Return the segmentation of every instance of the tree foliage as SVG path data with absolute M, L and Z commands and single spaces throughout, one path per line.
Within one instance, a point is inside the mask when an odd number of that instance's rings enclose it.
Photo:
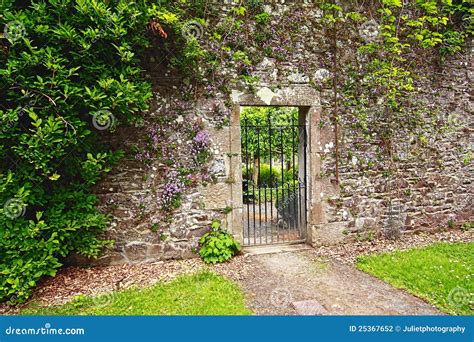
M 274 159 L 278 159 L 282 157 L 286 160 L 291 159 L 294 153 L 298 152 L 298 138 L 299 134 L 298 123 L 298 109 L 293 107 L 245 107 L 241 115 L 242 129 L 242 153 L 252 158 L 258 154 L 259 158 L 263 161 L 269 161 L 270 156 Z

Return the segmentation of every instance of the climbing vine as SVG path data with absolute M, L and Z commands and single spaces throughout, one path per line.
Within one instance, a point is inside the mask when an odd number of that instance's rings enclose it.
M 254 92 L 261 78 L 258 70 L 263 65 L 280 72 L 291 59 L 294 74 L 303 78 L 317 68 L 326 67 L 311 83 L 322 91 L 331 83 L 332 96 L 330 124 L 334 129 L 335 180 L 339 182 L 339 169 L 346 156 L 352 164 L 359 164 L 355 151 L 348 151 L 341 157 L 340 145 L 348 135 L 357 137 L 355 146 L 363 149 L 370 145 L 376 147 L 374 157 L 367 161 L 366 168 L 378 169 L 389 179 L 393 179 L 400 160 L 397 141 L 400 136 L 409 137 L 418 150 L 428 147 L 427 136 L 438 123 L 427 120 L 436 113 L 417 100 L 417 83 L 421 76 L 418 72 L 431 62 L 440 67 L 449 56 L 460 52 L 472 35 L 472 6 L 466 1 L 404 1 L 392 0 L 372 1 L 371 6 L 355 4 L 341 6 L 334 2 L 323 2 L 318 5 L 322 13 L 310 22 L 304 9 L 296 8 L 284 15 L 274 15 L 262 1 L 242 1 L 223 12 L 210 1 L 175 2 L 172 7 L 178 21 L 185 19 L 197 26 L 184 54 L 192 60 L 172 58 L 169 66 L 187 70 L 185 81 L 193 85 L 191 91 L 182 91 L 181 102 L 192 102 L 189 96 L 215 98 L 217 103 L 212 120 L 217 127 L 228 124 L 231 88 Z M 327 58 L 319 60 L 306 58 L 298 46 L 302 37 L 309 32 L 309 24 L 325 30 Z M 163 205 L 169 221 L 175 209 L 179 208 L 185 187 L 170 183 L 167 188 L 180 188 L 172 205 Z M 181 165 L 177 153 L 167 152 L 167 165 Z M 205 165 L 212 157 L 205 151 L 199 165 Z M 166 15 L 158 18 L 167 31 Z M 352 60 L 340 61 L 351 50 Z M 280 87 L 278 75 L 272 76 L 276 87 Z M 176 109 L 171 106 L 166 117 L 178 117 L 170 113 Z M 183 167 L 169 167 L 170 174 Z M 172 39 L 164 45 L 172 50 Z M 205 166 L 199 172 L 207 173 Z M 184 177 L 197 178 L 189 174 Z M 220 106 L 226 102 L 227 108 Z
M 434 136 L 429 139 L 432 143 L 428 144 L 427 136 L 434 135 L 440 125 L 439 120 L 432 120 L 433 116 L 439 118 L 439 114 L 425 103 L 418 100 L 417 94 L 419 90 L 417 83 L 423 76 L 419 71 L 427 70 L 430 65 L 440 70 L 445 59 L 454 54 L 461 52 L 472 35 L 473 7 L 466 1 L 412 1 L 385 0 L 375 3 L 376 12 L 357 11 L 357 6 L 348 11 L 333 3 L 324 3 L 321 8 L 325 11 L 324 20 L 330 24 L 332 33 L 339 32 L 337 39 L 345 49 L 357 49 L 356 59 L 340 66 L 335 57 L 337 50 L 335 40 L 332 41 L 333 61 L 332 65 L 333 77 L 333 111 L 337 112 L 339 97 L 343 104 L 334 121 L 336 136 L 336 147 L 339 139 L 344 139 L 337 134 L 338 123 L 343 123 L 347 136 L 357 137 L 352 139 L 361 150 L 373 149 L 368 146 L 376 146 L 373 158 L 367 160 L 367 169 L 379 169 L 385 177 L 388 207 L 392 207 L 392 198 L 401 198 L 400 186 L 403 182 L 402 166 L 409 154 L 419 158 L 420 150 L 434 150 Z M 348 26 L 357 28 L 359 35 L 359 43 L 350 46 L 349 40 L 355 36 L 343 28 Z M 348 151 L 347 156 L 350 162 L 356 166 L 360 162 L 352 151 Z M 335 176 L 338 181 L 339 151 L 335 150 Z

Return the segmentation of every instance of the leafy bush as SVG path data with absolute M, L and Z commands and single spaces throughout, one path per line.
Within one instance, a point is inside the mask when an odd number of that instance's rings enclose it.
M 298 180 L 298 166 L 296 165 L 295 169 L 291 168 L 289 169 L 284 171 L 283 175 L 284 181 L 285 183 L 290 182 L 293 180 Z
M 146 28 L 151 18 L 159 17 L 159 8 L 126 0 L 99 2 L 90 0 L 34 2 L 28 7 L 7 0 L 0 4 L 0 27 L 5 29 L 7 40 L 1 40 L 5 48 L 0 51 L 0 300 L 21 301 L 27 298 L 38 279 L 45 275 L 53 276 L 61 265 L 60 260 L 73 251 L 88 257 L 97 257 L 102 249 L 112 242 L 99 239 L 108 222 L 108 217 L 96 210 L 97 199 L 90 190 L 122 155 L 101 140 L 120 123 L 139 123 L 142 119 L 138 114 L 147 108 L 147 103 L 151 96 L 151 85 L 143 79 L 138 57 L 143 48 L 149 45 Z
M 221 228 L 221 223 L 218 221 L 213 221 L 210 231 L 204 234 L 199 240 L 200 246 L 199 254 L 206 263 L 219 263 L 224 262 L 230 259 L 240 251 L 241 247 L 238 241 L 235 240 L 231 234 Z
M 279 170 L 273 165 L 273 166 L 270 173 L 270 165 L 268 164 L 261 163 L 260 166 L 260 186 L 262 186 L 266 185 L 266 186 L 270 187 L 281 178 L 281 174 Z
M 265 163 L 260 163 L 260 185 L 261 187 L 266 185 L 268 187 L 274 186 L 276 182 L 281 181 L 281 173 L 279 169 L 273 165 L 271 171 L 270 175 L 270 165 Z M 243 179 L 251 180 L 253 176 L 253 166 L 249 166 L 248 171 L 246 165 L 242 166 L 242 171 Z
M 187 39 L 181 34 L 184 23 L 181 10 L 170 2 L 151 4 L 122 0 L 101 1 L 87 0 L 31 1 L 28 5 L 12 0 L 0 2 L 0 26 L 7 40 L 0 40 L 0 283 L 0 300 L 21 301 L 27 298 L 38 279 L 45 275 L 53 275 L 61 265 L 60 260 L 71 252 L 94 258 L 112 242 L 100 239 L 110 219 L 96 209 L 97 198 L 92 193 L 92 188 L 124 153 L 103 142 L 119 123 L 142 125 L 144 120 L 139 114 L 148 108 L 148 101 L 152 96 L 150 84 L 144 80 L 139 57 L 144 48 L 150 46 L 151 40 L 171 38 L 169 44 L 158 44 L 161 49 L 173 49 L 173 58 L 169 60 L 171 66 L 195 69 L 194 64 L 199 55 L 195 39 Z M 203 149 L 204 140 L 196 140 L 196 148 Z

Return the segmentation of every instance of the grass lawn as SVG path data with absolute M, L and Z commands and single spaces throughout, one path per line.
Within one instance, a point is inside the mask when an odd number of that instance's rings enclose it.
M 26 315 L 248 315 L 253 313 L 245 305 L 243 293 L 236 284 L 221 276 L 206 271 L 190 275 L 184 275 L 168 283 L 160 283 L 145 289 L 128 289 L 97 297 L 91 297 L 81 296 L 64 305 L 44 308 L 31 306 L 21 312 Z
M 474 315 L 474 243 L 439 243 L 428 247 L 377 255 L 359 257 L 357 264 L 358 268 L 379 278 L 398 288 L 402 288 L 436 306 L 445 313 L 460 315 Z

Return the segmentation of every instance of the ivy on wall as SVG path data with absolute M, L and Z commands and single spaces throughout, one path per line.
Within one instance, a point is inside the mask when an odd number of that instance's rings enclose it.
M 369 5 L 366 1 L 346 3 L 321 1 L 317 6 L 323 14 L 311 18 L 301 6 L 295 6 L 283 14 L 276 14 L 262 1 L 241 1 L 239 5 L 231 6 L 226 14 L 215 12 L 211 1 L 200 1 L 192 6 L 181 3 L 183 11 L 197 16 L 196 20 L 204 25 L 195 54 L 202 72 L 196 82 L 204 81 L 207 96 L 229 94 L 232 88 L 256 91 L 260 80 L 257 66 L 270 61 L 272 68 L 282 71 L 290 61 L 295 72 L 321 90 L 331 87 L 332 97 L 329 117 L 323 117 L 322 125 L 330 124 L 334 130 L 334 175 L 335 181 L 339 180 L 338 170 L 341 164 L 359 165 L 356 153 L 345 148 L 343 157 L 338 146 L 344 143 L 345 136 L 351 136 L 362 150 L 368 147 L 375 151 L 374 157 L 360 167 L 379 171 L 385 176 L 390 196 L 397 196 L 399 189 L 396 180 L 403 164 L 400 155 L 413 153 L 415 157 L 420 155 L 422 150 L 435 150 L 433 134 L 445 129 L 445 123 L 440 124 L 436 110 L 419 101 L 417 84 L 424 75 L 420 72 L 431 66 L 441 70 L 444 61 L 454 55 L 462 52 L 472 37 L 473 19 L 473 5 L 467 0 L 426 1 L 373 0 Z M 325 38 L 314 51 L 320 58 L 304 58 L 313 50 L 310 41 L 301 52 L 301 39 L 310 32 L 308 25 L 324 33 Z M 399 150 L 400 137 L 404 137 L 403 144 L 412 144 L 403 151 Z M 316 69 L 322 72 L 315 78 L 307 78 Z M 271 86 L 279 87 L 277 82 Z
M 396 178 L 398 157 L 395 148 L 400 142 L 400 137 L 410 140 L 419 148 L 430 147 L 426 143 L 426 135 L 431 133 L 439 123 L 430 119 L 437 114 L 416 99 L 416 83 L 420 76 L 417 71 L 422 70 L 430 63 L 440 66 L 445 58 L 462 50 L 472 33 L 473 7 L 466 1 L 412 1 L 384 0 L 377 3 L 375 18 L 370 19 L 363 12 L 345 11 L 339 6 L 332 3 L 323 4 L 326 20 L 335 28 L 340 27 L 340 39 L 344 41 L 344 26 L 357 27 L 361 40 L 357 47 L 358 58 L 352 63 L 340 65 L 336 62 L 332 71 L 341 78 L 341 85 L 333 88 L 335 99 L 340 97 L 344 103 L 336 122 L 341 122 L 344 114 L 344 121 L 352 134 L 358 136 L 366 144 L 379 145 L 378 159 L 385 176 L 392 179 Z M 396 186 L 394 191 L 400 190 Z

